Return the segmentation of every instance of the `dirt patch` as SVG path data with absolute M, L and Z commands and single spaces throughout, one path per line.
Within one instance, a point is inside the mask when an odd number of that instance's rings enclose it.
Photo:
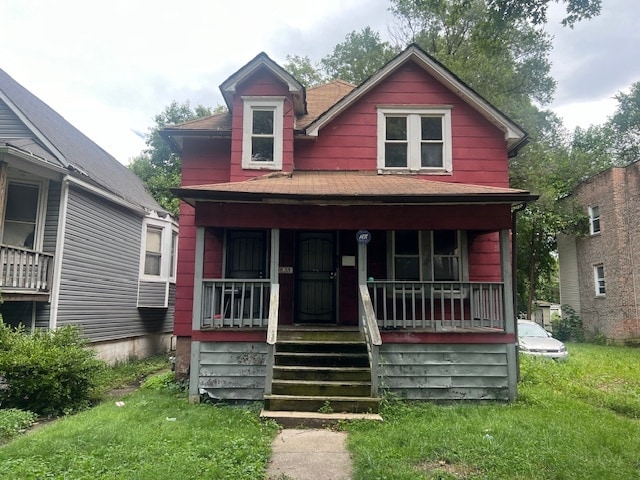
M 444 460 L 438 460 L 440 461 L 425 462 L 418 465 L 416 469 L 431 474 L 445 474 L 463 480 L 479 474 L 480 471 L 472 467 L 464 465 L 451 464 Z

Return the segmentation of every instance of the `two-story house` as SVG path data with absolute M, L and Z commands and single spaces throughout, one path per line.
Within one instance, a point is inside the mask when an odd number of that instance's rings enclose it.
M 220 84 L 229 112 L 166 128 L 162 134 L 183 157 L 182 187 L 175 192 L 182 198 L 175 328 L 178 374 L 190 373 L 190 394 L 195 399 L 204 394 L 219 400 L 264 400 L 267 410 L 316 410 L 328 402 L 334 410 L 375 410 L 381 387 L 408 399 L 510 399 L 516 396 L 516 356 L 511 251 L 512 206 L 535 199 L 528 192 L 509 188 L 508 158 L 527 142 L 525 132 L 422 50 L 413 44 L 358 87 L 339 81 L 307 89 L 263 52 Z
M 560 272 L 560 289 L 561 305 L 570 305 L 581 318 L 588 338 L 603 334 L 608 340 L 616 342 L 640 338 L 640 260 L 637 253 L 637 247 L 640 243 L 640 163 L 636 162 L 624 167 L 612 167 L 582 182 L 572 193 L 571 198 L 589 218 L 589 232 L 585 235 L 577 236 L 561 234 L 557 235 Z
M 167 351 L 170 345 L 175 287 L 177 224 L 146 191 L 141 181 L 130 171 L 6 73 L 0 69 L 0 289 L 2 322 L 16 326 L 22 323 L 27 329 L 44 328 L 52 329 L 66 325 L 78 326 L 103 360 L 116 361 Z

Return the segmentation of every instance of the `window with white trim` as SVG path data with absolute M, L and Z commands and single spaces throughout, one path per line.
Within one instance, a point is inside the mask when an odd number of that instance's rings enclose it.
M 593 266 L 594 273 L 595 295 L 599 297 L 603 297 L 606 293 L 605 283 L 604 264 L 599 264 Z
M 450 281 L 455 282 L 462 281 L 464 276 L 463 267 L 465 260 L 463 256 L 466 249 L 463 246 L 465 238 L 461 231 L 450 230 L 424 231 L 398 230 L 391 233 L 391 257 L 392 279 L 400 281 Z
M 600 233 L 600 219 L 599 206 L 589 206 L 589 214 L 590 234 L 595 235 Z
M 40 249 L 42 241 L 42 226 L 44 222 L 47 189 L 44 183 L 37 181 L 26 181 L 9 179 L 7 183 L 7 190 L 5 204 L 4 219 L 2 231 L 2 243 L 8 245 L 30 249 Z
M 244 104 L 243 117 L 243 136 L 242 167 L 249 169 L 282 169 L 284 98 L 243 97 Z
M 148 226 L 146 231 L 144 273 L 146 275 L 157 276 L 161 276 L 162 258 L 162 229 L 155 226 Z
M 176 226 L 172 223 L 160 220 L 151 219 L 147 219 L 143 231 L 143 249 L 141 261 L 141 274 L 144 279 L 150 281 L 175 281 L 177 260 L 177 243 L 178 235 Z
M 440 173 L 452 171 L 451 122 L 451 108 L 378 108 L 378 169 L 393 171 L 418 171 L 422 173 Z

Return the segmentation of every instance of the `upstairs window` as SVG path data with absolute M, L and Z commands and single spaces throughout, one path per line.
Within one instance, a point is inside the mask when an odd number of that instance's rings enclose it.
M 598 206 L 590 206 L 589 209 L 590 233 L 591 235 L 595 235 L 600 233 L 600 215 Z
M 437 173 L 450 172 L 452 167 L 451 144 L 451 129 L 450 108 L 427 109 L 379 108 L 378 113 L 378 169 L 384 170 L 417 171 L 424 173 Z
M 144 274 L 154 276 L 161 276 L 162 256 L 162 229 L 152 226 L 148 226 L 146 233 L 146 246 L 145 251 Z
M 252 169 L 282 169 L 283 126 L 283 112 L 284 98 L 266 98 L 244 97 L 243 127 L 243 141 L 242 164 L 243 168 Z
M 39 249 L 38 227 L 43 220 L 39 219 L 43 194 L 40 183 L 28 183 L 9 180 L 7 188 L 4 223 L 2 233 L 2 243 L 8 245 L 30 249 Z

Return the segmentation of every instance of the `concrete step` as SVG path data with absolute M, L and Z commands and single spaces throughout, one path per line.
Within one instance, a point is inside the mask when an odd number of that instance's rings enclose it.
M 279 340 L 277 343 L 277 352 L 311 352 L 358 353 L 367 353 L 367 347 L 365 343 L 361 341 L 342 341 L 336 340 L 326 341 L 304 340 Z
M 272 393 L 279 395 L 310 396 L 358 397 L 366 397 L 370 395 L 371 391 L 371 382 L 362 382 L 328 381 L 311 381 L 289 380 L 273 380 L 272 385 Z
M 305 366 L 336 367 L 369 367 L 369 360 L 367 353 L 345 353 L 323 352 L 319 353 L 311 352 L 279 352 L 276 345 L 276 352 L 274 358 L 274 365 Z
M 265 409 L 261 411 L 260 416 L 261 418 L 273 420 L 280 425 L 286 428 L 324 428 L 346 421 L 364 420 L 377 421 L 383 421 L 383 419 L 378 413 L 325 413 L 297 411 L 274 411 Z
M 265 410 L 278 411 L 293 411 L 318 412 L 326 410 L 331 410 L 323 413 L 378 413 L 380 399 L 375 397 L 314 396 L 282 395 L 270 394 L 264 396 Z
M 278 365 L 273 367 L 273 380 L 288 380 L 343 381 L 370 381 L 371 377 L 370 369 L 367 367 L 329 367 L 297 366 Z

